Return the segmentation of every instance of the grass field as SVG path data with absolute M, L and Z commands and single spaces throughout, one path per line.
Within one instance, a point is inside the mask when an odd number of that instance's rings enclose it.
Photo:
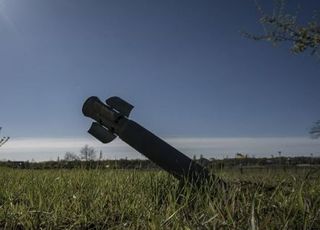
M 246 171 L 242 174 L 235 170 L 229 170 L 218 172 L 220 176 L 229 182 L 228 188 L 216 191 L 214 182 L 197 191 L 188 186 L 182 187 L 183 192 L 179 193 L 180 189 L 176 180 L 161 171 L 103 170 L 28 170 L 0 168 L 0 228 L 13 229 L 135 229 L 320 229 L 320 175 L 317 171 L 313 172 L 301 169 L 297 171 L 268 170 L 256 170 Z M 254 184 L 238 182 L 241 181 L 252 181 Z

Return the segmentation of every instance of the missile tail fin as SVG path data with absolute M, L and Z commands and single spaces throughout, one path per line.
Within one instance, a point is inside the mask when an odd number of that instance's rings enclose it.
M 102 126 L 98 123 L 97 122 L 93 122 L 88 132 L 89 133 L 103 143 L 109 143 L 115 139 L 117 137 L 107 129 Z
M 119 112 L 123 115 L 127 117 L 129 117 L 130 113 L 134 107 L 134 106 L 129 103 L 118 97 L 114 96 L 115 97 L 111 97 L 106 100 L 106 104 L 113 108 Z

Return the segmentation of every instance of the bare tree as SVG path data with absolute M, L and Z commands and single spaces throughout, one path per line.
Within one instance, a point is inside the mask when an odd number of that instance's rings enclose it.
M 256 2 L 257 8 L 261 16 L 259 20 L 263 28 L 264 33 L 259 35 L 255 35 L 247 32 L 243 32 L 244 35 L 249 38 L 258 41 L 267 41 L 276 44 L 284 42 L 288 42 L 291 43 L 291 51 L 296 54 L 301 53 L 308 50 L 311 51 L 311 55 L 316 55 L 314 56 L 320 57 L 320 23 L 319 12 L 315 13 L 311 19 L 305 24 L 300 24 L 297 19 L 298 19 L 297 14 L 290 14 L 285 11 L 286 5 L 284 0 L 277 0 L 273 10 L 272 14 L 265 13 L 260 4 Z M 314 125 L 309 132 L 312 138 L 320 138 L 320 120 L 318 120 Z
M 64 160 L 67 161 L 75 161 L 80 159 L 79 156 L 78 156 L 74 153 L 70 152 L 66 152 L 64 156 Z
M 4 145 L 10 138 L 11 137 L 4 137 L 0 138 L 0 147 Z M 0 135 L 1 133 L 2 127 L 0 127 Z
M 87 146 L 89 145 L 85 145 L 85 146 L 81 148 L 80 153 L 80 158 L 86 161 L 93 160 L 97 159 L 96 158 L 96 152 L 94 148 L 92 147 Z
M 260 34 L 254 34 L 246 32 L 243 32 L 244 35 L 249 38 L 258 41 L 265 41 L 270 42 L 274 44 L 280 43 L 287 42 L 291 43 L 291 50 L 295 53 L 301 53 L 308 50 L 312 53 L 311 54 L 320 57 L 320 25 L 319 14 L 315 13 L 305 24 L 299 23 L 297 13 L 294 14 L 286 12 L 286 4 L 284 0 L 276 0 L 274 8 L 271 14 L 264 12 L 263 8 L 257 2 L 257 9 L 261 16 L 259 20 L 263 28 L 264 33 Z
M 315 125 L 311 128 L 310 132 L 309 132 L 312 138 L 320 138 L 320 120 L 318 120 L 318 121 L 313 124 Z
M 2 137 L 0 140 L 0 147 L 4 145 L 10 138 L 11 137 Z

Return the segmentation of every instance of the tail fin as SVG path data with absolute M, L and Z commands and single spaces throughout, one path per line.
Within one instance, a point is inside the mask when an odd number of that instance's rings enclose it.
M 120 98 L 115 96 L 114 96 L 112 97 L 111 97 L 106 100 L 106 104 L 107 104 L 112 108 L 116 110 L 121 114 L 127 117 L 129 117 L 130 113 L 134 107 L 134 106 Z
M 102 126 L 98 123 L 97 122 L 93 122 L 88 132 L 89 133 L 103 143 L 108 143 L 112 141 L 116 138 L 116 135 L 115 135 L 107 129 Z

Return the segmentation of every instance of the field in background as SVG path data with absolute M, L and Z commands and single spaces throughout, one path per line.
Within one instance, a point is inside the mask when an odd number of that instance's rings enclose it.
M 206 186 L 200 191 L 193 190 L 188 186 L 182 188 L 183 192 L 179 194 L 180 188 L 178 182 L 166 173 L 158 170 L 122 170 L 76 169 L 34 170 L 14 169 L 2 167 L 0 171 L 0 228 L 19 229 L 38 229 L 42 228 L 63 229 L 157 229 L 161 228 L 168 229 L 269 229 L 320 229 L 320 174 L 318 169 L 244 169 L 241 175 L 239 170 L 227 169 L 215 171 L 223 178 L 229 182 L 228 190 L 222 189 L 217 191 L 214 182 Z

